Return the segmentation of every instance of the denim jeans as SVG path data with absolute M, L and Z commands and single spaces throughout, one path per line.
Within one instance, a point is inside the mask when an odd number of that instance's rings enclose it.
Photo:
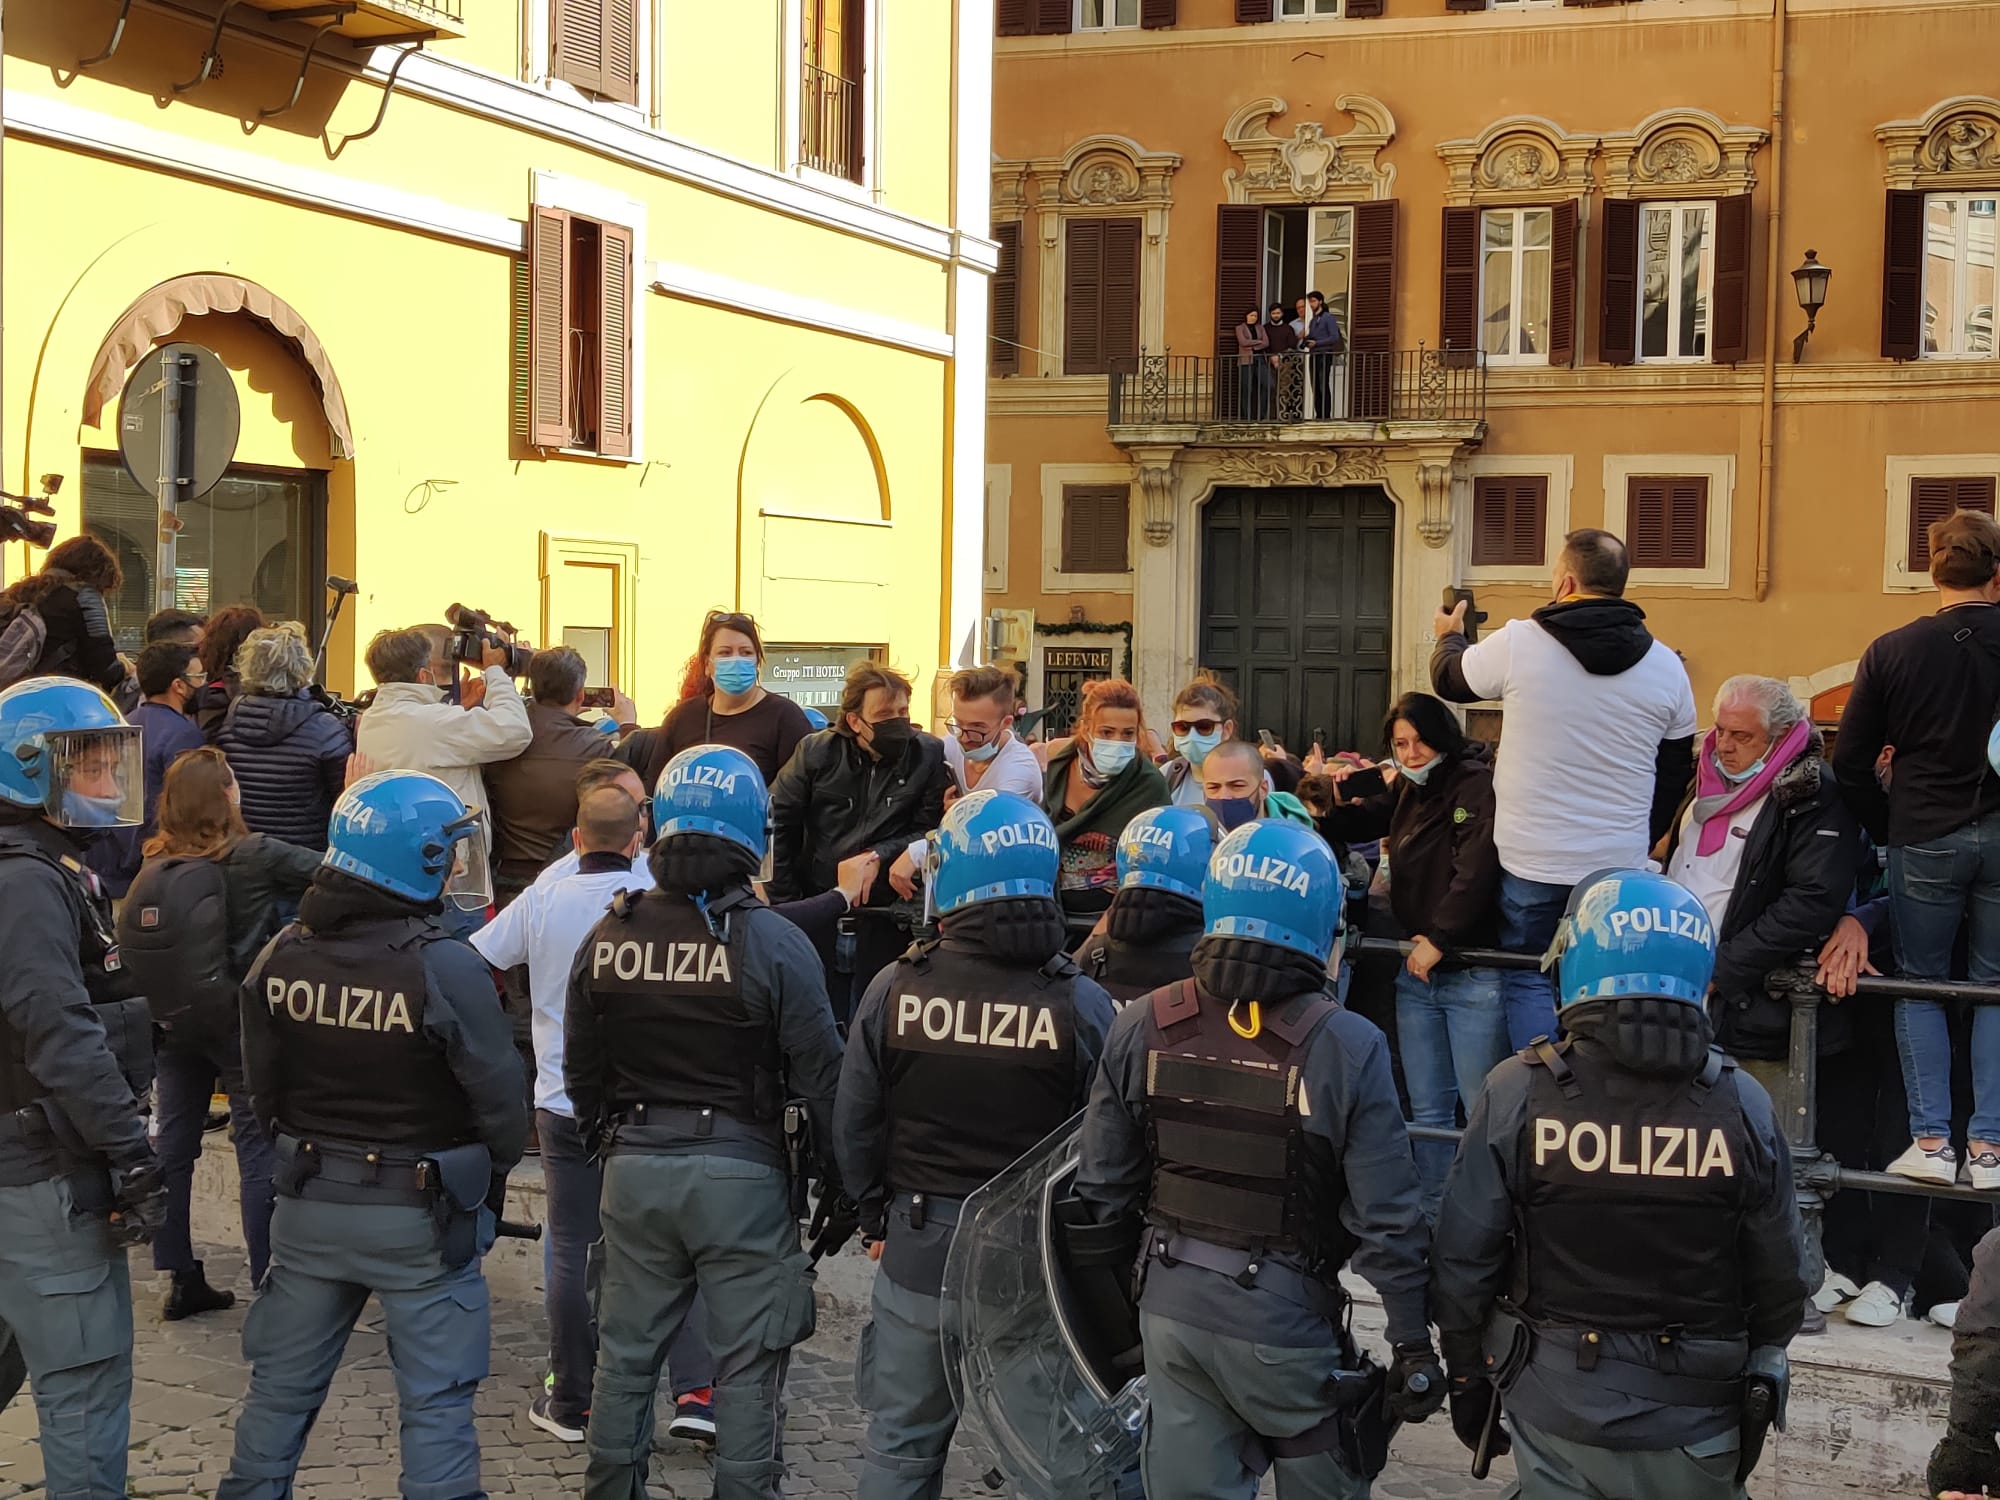
M 1434 969 L 1427 984 L 1404 969 L 1396 974 L 1396 1012 L 1402 1062 L 1414 1125 L 1449 1129 L 1456 1125 L 1456 1108 L 1461 1100 L 1469 1111 L 1491 1069 L 1507 1057 L 1510 1050 L 1500 971 L 1490 968 Z M 1434 1222 L 1455 1152 L 1448 1142 L 1413 1142 L 1425 1215 Z
M 1499 888 L 1500 946 L 1504 949 L 1540 955 L 1549 946 L 1565 910 L 1572 887 L 1528 880 L 1502 870 Z M 1551 977 L 1543 972 L 1507 970 L 1501 974 L 1509 1045 L 1514 1051 L 1525 1047 L 1538 1036 L 1553 1035 L 1556 1027 L 1555 989 Z
M 151 1247 L 155 1270 L 186 1273 L 196 1266 L 190 1235 L 190 1201 L 193 1170 L 202 1148 L 204 1127 L 213 1091 L 219 1082 L 229 1099 L 230 1134 L 238 1160 L 240 1216 L 253 1283 L 262 1286 L 269 1264 L 275 1152 L 272 1142 L 253 1112 L 244 1081 L 238 1036 L 227 1029 L 208 1030 L 186 1022 L 163 1028 L 156 1058 L 156 1091 L 159 1116 L 157 1151 L 168 1196 L 165 1220 Z
M 1979 984 L 2000 983 L 2000 811 L 1919 845 L 1893 847 L 1889 852 L 1891 909 L 1899 969 L 1909 979 L 1949 979 L 1952 953 L 1961 922 L 1968 923 L 1968 979 Z M 1936 1001 L 1898 1000 L 1895 1009 L 1896 1036 L 1908 1098 L 1912 1137 L 1948 1137 L 1951 1119 L 1951 1050 L 1945 1006 Z M 2000 1144 L 2000 1008 L 1976 1006 L 1971 1051 L 1974 1103 L 1968 1138 Z

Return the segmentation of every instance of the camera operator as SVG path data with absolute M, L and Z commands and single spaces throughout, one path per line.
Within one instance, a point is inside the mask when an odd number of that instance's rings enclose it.
M 427 772 L 442 781 L 468 806 L 486 811 L 490 806 L 480 767 L 515 757 L 528 747 L 534 735 L 528 710 L 507 670 L 509 648 L 489 638 L 481 642 L 478 663 L 482 674 L 460 691 L 460 703 L 446 702 L 444 684 L 453 682 L 456 668 L 449 655 L 454 633 L 445 626 L 427 625 L 378 633 L 369 644 L 364 659 L 378 687 L 372 704 L 358 721 L 355 749 L 377 769 Z M 484 859 L 490 848 L 490 834 L 483 815 L 476 855 Z M 479 925 L 474 913 L 467 930 Z

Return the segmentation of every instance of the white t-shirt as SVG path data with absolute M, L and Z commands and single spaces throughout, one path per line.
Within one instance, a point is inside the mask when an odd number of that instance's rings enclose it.
M 1767 800 L 1761 796 L 1731 816 L 1727 838 L 1714 854 L 1704 857 L 1697 852 L 1700 831 L 1691 805 L 1684 817 L 1675 851 L 1665 873 L 1692 892 L 1702 903 L 1714 927 L 1720 932 L 1739 875 L 1751 828 Z
M 651 889 L 655 883 L 643 856 L 629 869 L 585 874 L 578 871 L 578 857 L 572 849 L 567 876 L 557 874 L 561 860 L 469 939 L 477 951 L 497 969 L 527 963 L 532 1007 L 531 1028 L 536 1064 L 535 1107 L 571 1117 L 575 1112 L 564 1085 L 564 1026 L 569 978 L 577 950 L 618 893 L 627 889 Z
M 1038 806 L 1042 805 L 1045 781 L 1043 770 L 1031 747 L 1017 736 L 1011 734 L 985 768 L 977 789 L 992 789 L 1010 792 L 1026 797 Z M 955 735 L 947 733 L 942 738 L 945 758 L 960 789 L 970 789 L 964 752 Z
M 1518 619 L 1467 649 L 1460 658 L 1466 682 L 1483 699 L 1501 700 L 1506 718 L 1495 774 L 1495 844 L 1503 869 L 1521 879 L 1567 886 L 1600 869 L 1642 867 L 1647 861 L 1657 753 L 1661 741 L 1689 737 L 1696 731 L 1695 704 L 1686 671 L 1673 651 L 1656 640 L 1642 659 L 1620 675 L 1594 676 L 1533 619 Z

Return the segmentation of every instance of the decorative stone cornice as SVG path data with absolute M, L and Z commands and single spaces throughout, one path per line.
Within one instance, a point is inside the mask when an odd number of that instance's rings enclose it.
M 1127 137 L 1100 133 L 1077 141 L 1062 156 L 993 163 L 992 205 L 995 218 L 1014 218 L 1031 209 L 1087 213 L 1109 208 L 1166 208 L 1171 206 L 1171 178 L 1183 161 L 1178 154 L 1149 151 Z
M 1768 132 L 1752 126 L 1729 126 L 1709 111 L 1685 108 L 1661 111 L 1645 119 L 1632 133 L 1603 136 L 1601 145 L 1605 163 L 1606 196 L 1617 199 L 1722 197 L 1750 193 L 1755 186 L 1754 155 L 1768 139 Z
M 1386 479 L 1389 473 L 1385 450 L 1380 447 L 1345 447 L 1336 449 L 1278 448 L 1227 450 L 1215 454 L 1212 470 L 1216 483 L 1324 487 Z
M 1368 96 L 1349 93 L 1335 100 L 1335 108 L 1353 118 L 1353 127 L 1345 133 L 1331 136 L 1320 122 L 1300 121 L 1283 137 L 1270 131 L 1270 121 L 1288 110 L 1284 100 L 1271 96 L 1247 102 L 1232 115 L 1224 127 L 1224 141 L 1246 163 L 1242 171 L 1231 167 L 1224 174 L 1227 201 L 1234 204 L 1356 202 L 1390 198 L 1396 170 L 1378 158 L 1395 134 L 1394 118 L 1384 104 Z
M 1599 148 L 1599 137 L 1569 134 L 1553 122 L 1538 116 L 1520 115 L 1494 122 L 1476 138 L 1444 142 L 1437 149 L 1449 172 L 1445 201 L 1452 206 L 1528 204 L 1587 197 L 1591 189 L 1590 163 Z
M 1875 133 L 1885 152 L 1885 182 L 1890 189 L 1947 191 L 1960 188 L 1974 189 L 2000 186 L 2000 100 L 1982 96 L 1958 96 L 1941 102 L 1921 118 L 1879 125 Z

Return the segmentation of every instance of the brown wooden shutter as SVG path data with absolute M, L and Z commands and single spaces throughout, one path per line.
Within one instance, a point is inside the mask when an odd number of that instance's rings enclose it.
M 600 263 L 599 378 L 597 422 L 597 450 L 607 456 L 630 457 L 633 451 L 633 313 L 636 294 L 632 230 L 624 225 L 604 224 L 599 227 Z
M 1453 351 L 1471 351 L 1479 348 L 1479 276 L 1481 211 L 1475 207 L 1446 207 L 1443 211 L 1442 252 L 1442 283 L 1440 305 L 1440 347 Z
M 1141 29 L 1159 29 L 1175 26 L 1177 22 L 1177 10 L 1178 0 L 1141 0 Z
M 555 78 L 594 95 L 605 89 L 604 50 L 605 0 L 551 0 L 551 48 L 550 73 Z
M 1553 366 L 1570 366 L 1575 360 L 1576 271 L 1579 233 L 1579 210 L 1577 200 L 1566 200 L 1551 206 L 1551 219 L 1549 363 Z
M 1600 237 L 1600 359 L 1607 365 L 1630 365 L 1636 360 L 1640 204 L 1635 201 L 1611 199 L 1604 202 L 1603 227 Z
M 1749 305 L 1752 215 L 1750 195 L 1728 195 L 1717 200 L 1715 214 L 1715 253 L 1710 324 L 1711 363 L 1734 364 L 1748 357 Z
M 567 249 L 570 216 L 564 212 L 536 206 L 532 210 L 529 247 L 530 273 L 529 355 L 530 367 L 529 422 L 531 441 L 541 447 L 566 447 L 572 439 L 569 419 L 570 381 L 567 328 L 570 291 Z
M 1034 0 L 1036 13 L 1035 30 L 1037 34 L 1070 34 L 1072 26 L 1073 0 Z
M 1254 205 L 1218 205 L 1217 215 L 1215 288 L 1217 347 L 1218 358 L 1234 358 L 1236 348 L 1233 328 L 1241 321 L 1243 312 L 1261 302 L 1262 248 L 1264 208 Z
M 1923 336 L 1923 284 L 1925 237 L 1925 194 L 1917 191 L 1891 190 L 1886 197 L 1881 352 L 1883 357 L 1905 361 L 1921 357 Z
M 639 0 L 602 0 L 603 9 L 602 32 L 603 42 L 601 66 L 602 76 L 600 96 L 610 101 L 631 104 L 639 103 L 638 72 Z
M 994 225 L 993 234 L 1000 247 L 998 268 L 990 285 L 989 338 L 989 374 L 1010 375 L 1019 372 L 1019 301 L 1021 222 L 1011 221 Z
M 1347 0 L 1344 13 L 1347 18 L 1356 19 L 1380 17 L 1384 15 L 1384 0 Z
M 1102 342 L 1102 292 L 1103 232 L 1105 220 L 1071 219 L 1065 225 L 1064 346 L 1064 374 L 1094 374 L 1106 372 Z
M 1488 8 L 1487 0 L 1445 0 L 1445 8 L 1448 13 L 1455 12 L 1485 12 Z
M 1135 360 L 1139 353 L 1141 220 L 1133 218 L 1104 220 L 1100 347 L 1106 371 L 1114 360 Z
M 1699 569 L 1705 566 L 1709 494 L 1707 476 L 1632 476 L 1627 481 L 1627 538 L 1631 567 L 1645 569 Z
M 1928 571 L 1930 557 L 1929 528 L 1961 509 L 1978 510 L 1990 515 L 1995 514 L 1996 484 L 1994 476 L 1969 476 L 1965 477 L 1920 477 L 1911 480 L 1906 566 L 1909 571 L 1920 573 Z
M 1541 566 L 1546 554 L 1547 476 L 1479 476 L 1474 479 L 1472 562 L 1474 566 Z
M 1236 21 L 1240 24 L 1268 22 L 1275 20 L 1275 0 L 1235 0 Z
M 1393 199 L 1356 204 L 1354 208 L 1354 255 L 1348 328 L 1350 416 L 1360 420 L 1377 420 L 1390 416 L 1395 383 L 1394 324 L 1396 253 L 1396 205 Z
M 1033 29 L 1034 0 L 997 0 L 996 11 L 996 33 L 1000 36 L 1030 35 Z
M 1062 493 L 1062 529 L 1060 571 L 1076 573 L 1121 573 L 1129 571 L 1129 485 L 1092 486 L 1064 485 Z

